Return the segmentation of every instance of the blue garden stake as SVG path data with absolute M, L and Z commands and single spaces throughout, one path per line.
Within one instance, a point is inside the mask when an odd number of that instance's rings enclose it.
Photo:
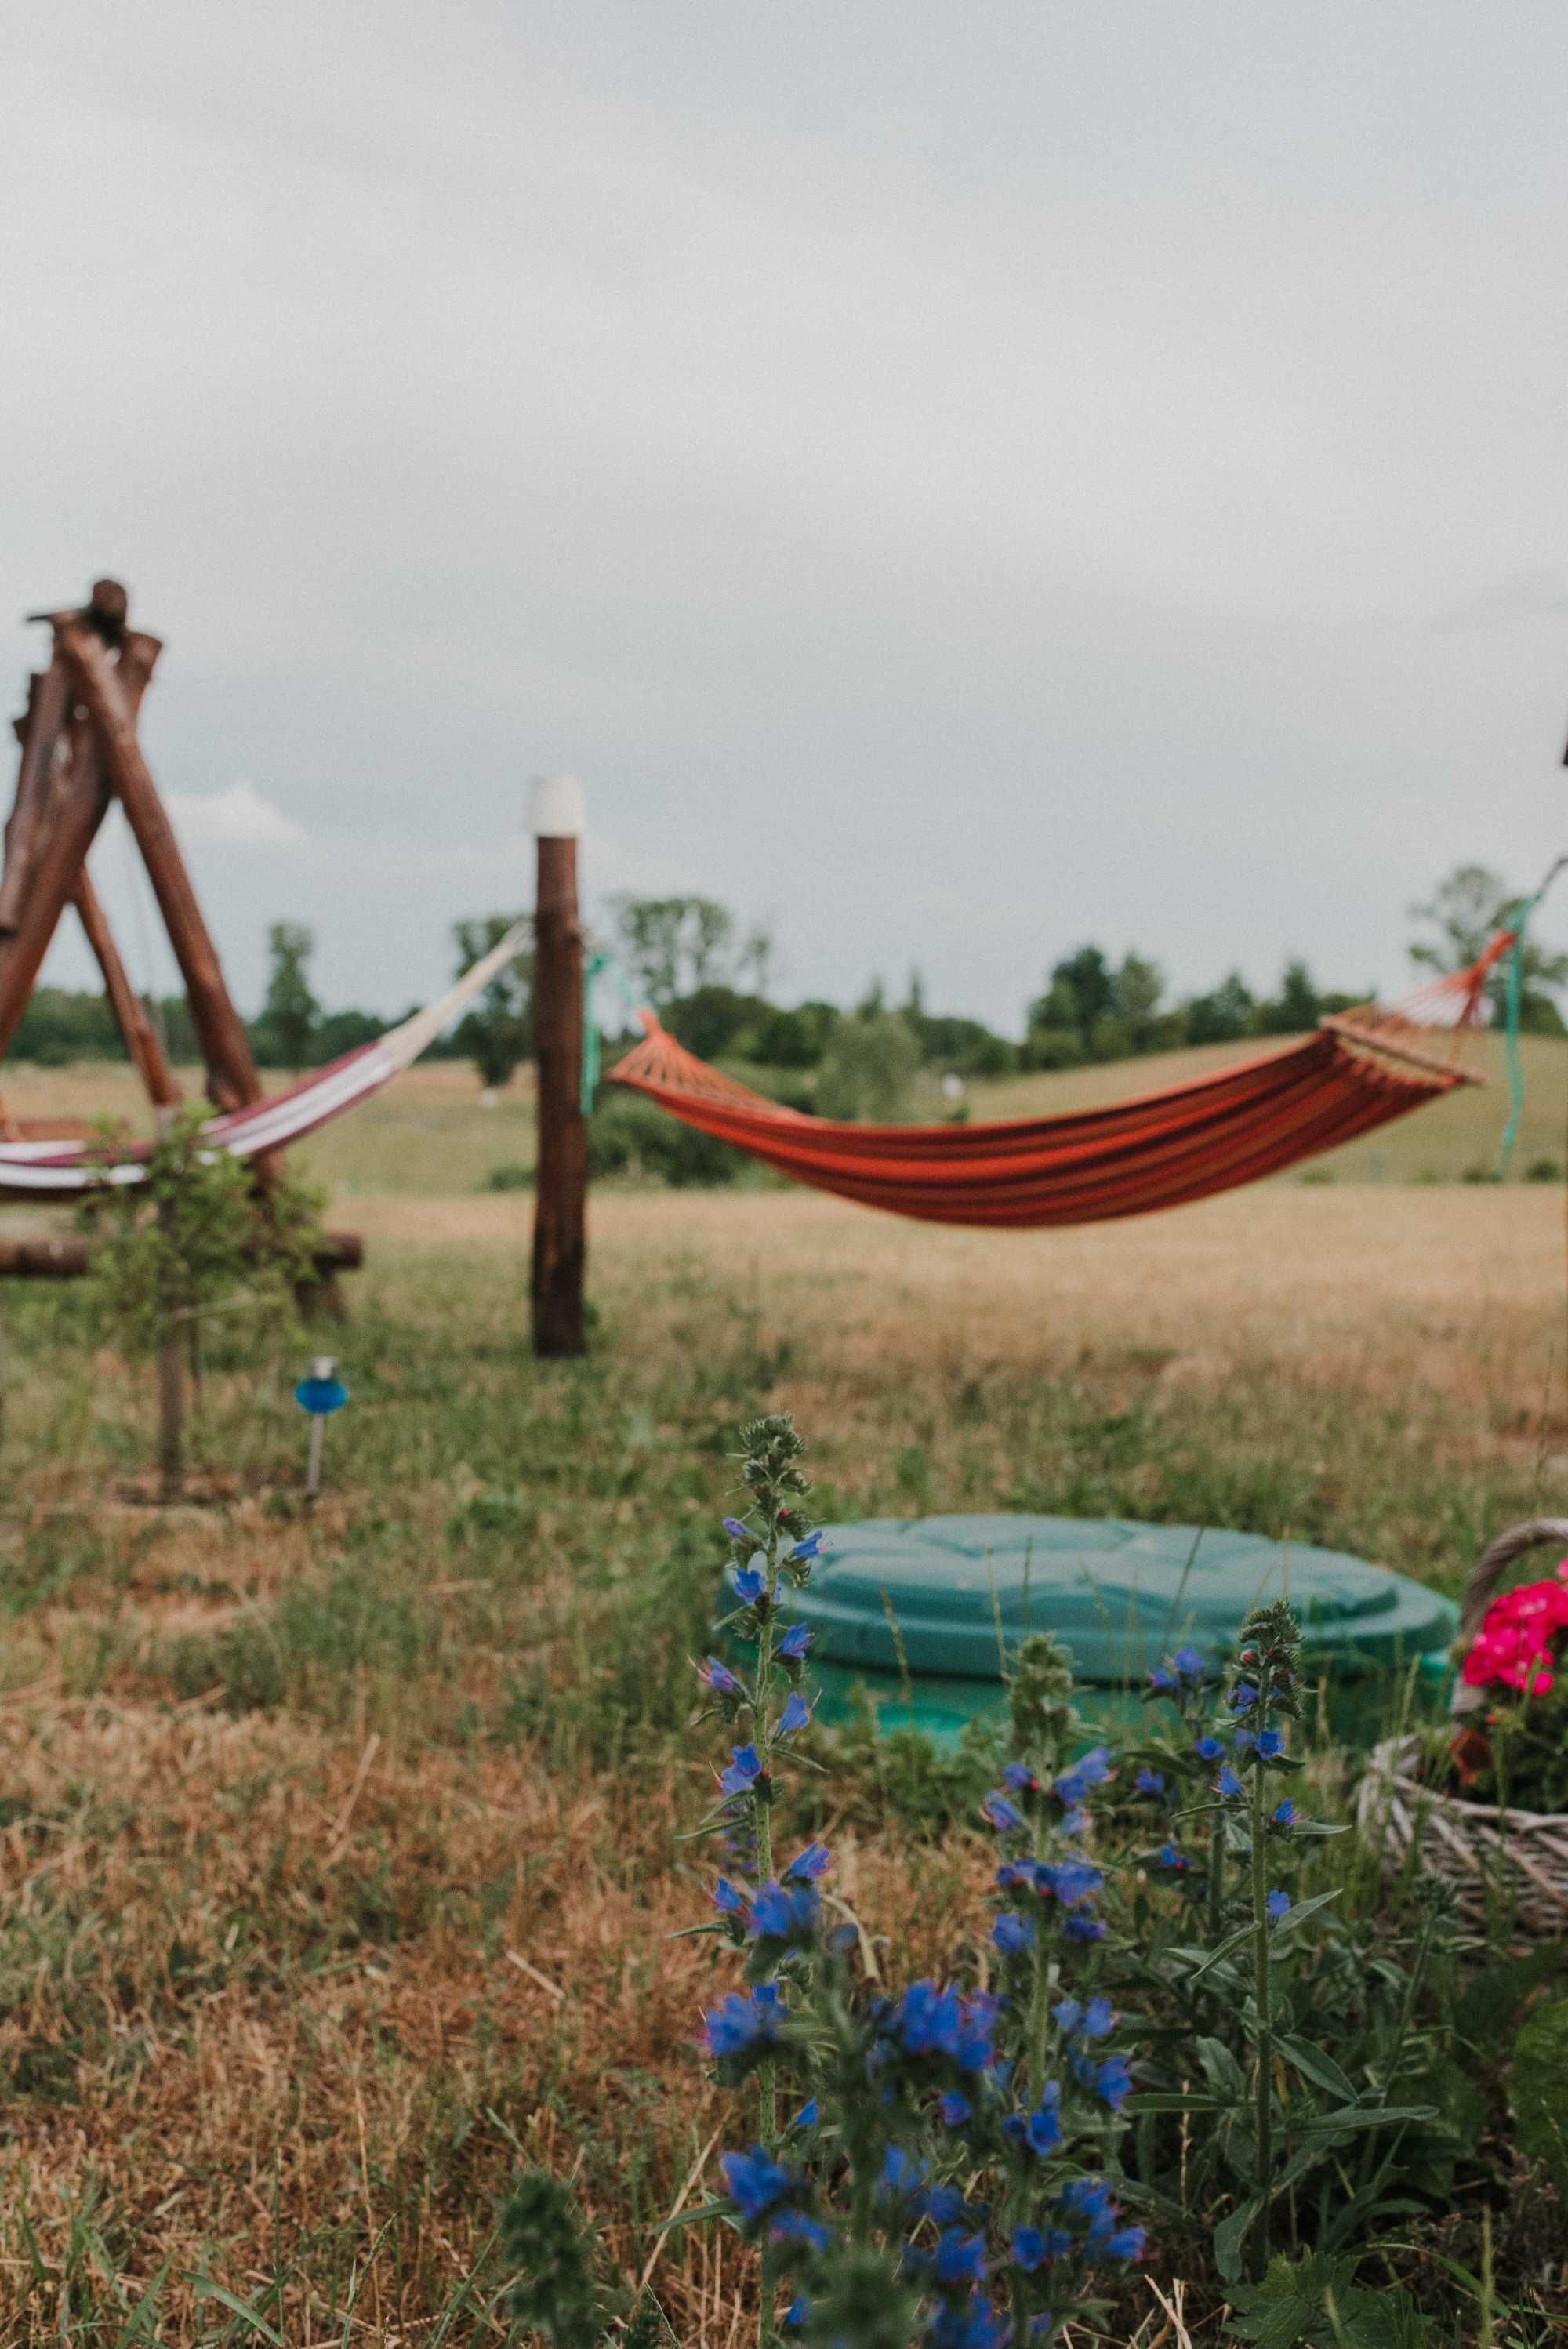
M 312 1359 L 307 1374 L 295 1388 L 295 1401 L 311 1417 L 306 1489 L 306 1498 L 312 1502 L 318 1497 L 325 1420 L 348 1401 L 348 1391 L 336 1374 L 336 1358 L 324 1356 Z

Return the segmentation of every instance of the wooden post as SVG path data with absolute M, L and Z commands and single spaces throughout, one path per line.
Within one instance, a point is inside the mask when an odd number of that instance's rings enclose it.
M 0 941 L 0 1058 L 6 1051 L 32 994 L 36 977 L 65 907 L 70 901 L 108 804 L 95 730 L 84 720 L 71 721 L 71 758 L 67 787 L 55 808 L 48 833 L 40 852 L 14 936 Z M 159 638 L 135 632 L 127 637 L 120 657 L 117 678 L 120 698 L 132 722 L 161 648 Z
M 101 738 L 108 774 L 137 840 L 187 989 L 191 1015 L 208 1072 L 208 1094 L 220 1109 L 235 1109 L 260 1099 L 263 1090 L 247 1033 L 227 989 L 217 953 L 204 922 L 178 844 L 136 737 L 134 716 L 102 639 L 84 616 L 65 614 L 56 621 L 57 643 L 66 657 Z
M 534 1019 L 538 1084 L 538 1146 L 531 1278 L 532 1343 L 540 1358 L 572 1357 L 585 1351 L 583 1308 L 587 1139 L 581 1096 L 583 1038 L 583 959 L 577 896 L 577 841 L 583 828 L 582 791 L 570 778 L 552 778 L 534 784 L 531 817 L 537 842 Z
M 55 750 L 68 706 L 68 673 L 57 655 L 47 670 L 31 679 L 26 714 L 19 728 L 22 750 L 15 796 L 4 834 L 4 872 L 0 878 L 0 935 L 9 935 L 16 930 L 47 807 Z
M 128 1050 L 155 1108 L 178 1109 L 182 1100 L 159 1035 L 142 1000 L 131 984 L 91 880 L 83 868 L 72 898 L 104 980 L 106 991 Z

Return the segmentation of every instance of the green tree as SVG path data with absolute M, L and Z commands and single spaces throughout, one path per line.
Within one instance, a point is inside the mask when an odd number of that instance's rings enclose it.
M 759 996 L 765 992 L 772 948 L 771 936 L 760 925 L 742 936 L 730 910 L 718 902 L 698 895 L 653 898 L 624 895 L 610 900 L 618 954 L 651 1006 L 661 1012 L 678 999 L 710 987 L 731 986 Z
M 1296 1034 L 1315 1029 L 1325 1007 L 1305 961 L 1295 957 L 1285 964 L 1277 997 L 1258 1006 L 1256 1025 L 1263 1033 Z
M 484 1088 L 501 1088 L 532 1049 L 533 956 L 526 950 L 512 957 L 483 989 L 477 1003 L 458 1025 L 453 1040 L 472 1062 Z M 521 916 L 499 913 L 455 923 L 453 933 L 459 954 L 457 975 L 461 977 L 500 942 Z
M 1156 963 L 1130 950 L 1115 973 L 1112 982 L 1113 1017 L 1126 1033 L 1133 1052 L 1149 1051 L 1159 1039 L 1160 1007 L 1164 992 L 1164 974 Z
M 1501 876 L 1484 864 L 1469 864 L 1457 866 L 1439 885 L 1429 901 L 1410 905 L 1409 914 L 1431 934 L 1416 938 L 1408 948 L 1410 959 L 1419 967 L 1439 973 L 1460 972 L 1476 961 L 1519 902 L 1519 893 L 1511 891 Z M 1521 1026 L 1540 1032 L 1561 1032 L 1563 1021 L 1553 994 L 1568 981 L 1568 955 L 1552 953 L 1527 938 L 1522 958 Z M 1488 978 L 1488 993 L 1496 1017 L 1503 1016 L 1508 985 L 1506 958 Z
M 1202 1044 L 1237 1040 L 1253 1032 L 1256 1006 L 1254 997 L 1239 972 L 1232 971 L 1212 993 L 1191 999 L 1187 1007 L 1187 1033 L 1190 1043 Z
M 816 1102 L 822 1114 L 839 1120 L 866 1119 L 882 1124 L 899 1121 L 907 1108 L 909 1091 L 920 1065 L 920 1044 L 908 1020 L 900 1012 L 861 1012 L 838 1023 L 822 1054 Z
M 308 967 L 315 947 L 314 932 L 304 925 L 279 921 L 268 929 L 270 972 L 260 1027 L 278 1063 L 297 1072 L 306 1065 L 322 1008 L 309 986 Z
M 129 1357 L 154 1359 L 158 1373 L 160 1480 L 162 1498 L 176 1499 L 184 1482 L 185 1371 L 200 1371 L 199 1336 L 202 1317 L 244 1295 L 250 1337 L 291 1324 L 299 1295 L 313 1277 L 312 1245 L 318 1226 L 315 1196 L 280 1176 L 263 1192 L 251 1167 L 206 1141 L 207 1109 L 194 1105 L 170 1119 L 151 1151 L 142 1185 L 97 1185 L 83 1201 L 78 1220 L 98 1241 L 84 1287 L 88 1309 Z M 106 1130 L 102 1154 L 106 1166 L 124 1155 L 121 1139 Z

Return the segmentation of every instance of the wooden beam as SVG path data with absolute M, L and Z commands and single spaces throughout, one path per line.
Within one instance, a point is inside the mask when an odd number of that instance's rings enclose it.
M 583 955 L 578 916 L 575 837 L 538 838 L 534 981 L 534 1012 L 538 1079 L 538 1146 L 531 1278 L 532 1338 L 535 1354 L 546 1358 L 578 1356 L 585 1350 L 583 1290 L 585 1261 L 587 1132 L 582 1107 L 583 1020 Z
M 201 914 L 175 836 L 136 737 L 135 715 L 102 638 L 82 615 L 67 615 L 57 623 L 57 643 L 67 660 L 100 736 L 108 781 L 118 794 L 143 858 L 187 989 L 191 1016 L 208 1072 L 208 1094 L 221 1109 L 237 1108 L 262 1098 L 263 1088 L 243 1022 L 228 993 L 220 961 Z
M 57 655 L 47 670 L 32 679 L 27 713 L 23 726 L 21 754 L 15 796 L 4 834 L 4 870 L 0 879 L 0 936 L 13 935 L 17 928 L 31 872 L 36 862 L 41 831 L 47 808 L 56 748 L 68 707 L 69 676 L 63 659 Z
M 67 786 L 55 808 L 47 837 L 42 846 L 15 935 L 0 943 L 0 1059 L 9 1048 L 64 908 L 70 901 L 108 803 L 96 729 L 84 719 L 72 719 L 69 729 L 71 757 Z M 121 651 L 117 677 L 119 698 L 132 721 L 162 647 L 157 637 L 132 632 Z
M 155 1108 L 179 1109 L 182 1099 L 158 1033 L 143 1000 L 133 988 L 90 878 L 85 868 L 79 875 L 72 898 L 103 978 L 106 991 L 123 1039 Z
M 98 1245 L 77 1237 L 0 1238 L 0 1278 L 46 1278 L 54 1279 L 78 1278 L 87 1272 Z M 311 1253 L 317 1275 L 325 1280 L 338 1272 L 359 1269 L 364 1262 L 363 1237 L 354 1233 L 324 1233 Z

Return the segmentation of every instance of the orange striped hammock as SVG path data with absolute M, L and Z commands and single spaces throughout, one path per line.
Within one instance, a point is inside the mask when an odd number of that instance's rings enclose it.
M 872 1125 L 827 1121 L 779 1104 L 696 1059 L 644 1011 L 645 1038 L 614 1067 L 609 1081 L 645 1094 L 684 1123 L 737 1147 L 793 1179 L 861 1204 L 917 1219 L 968 1226 L 1026 1228 L 1095 1222 L 1175 1206 L 1265 1177 L 1362 1136 L 1478 1077 L 1459 1061 L 1459 1047 L 1482 1014 L 1486 974 L 1516 940 L 1514 931 L 1502 931 L 1471 968 L 1434 980 L 1392 1009 L 1371 1005 L 1325 1019 L 1315 1034 L 1202 1078 L 1109 1106 L 1027 1120 L 928 1126 Z

